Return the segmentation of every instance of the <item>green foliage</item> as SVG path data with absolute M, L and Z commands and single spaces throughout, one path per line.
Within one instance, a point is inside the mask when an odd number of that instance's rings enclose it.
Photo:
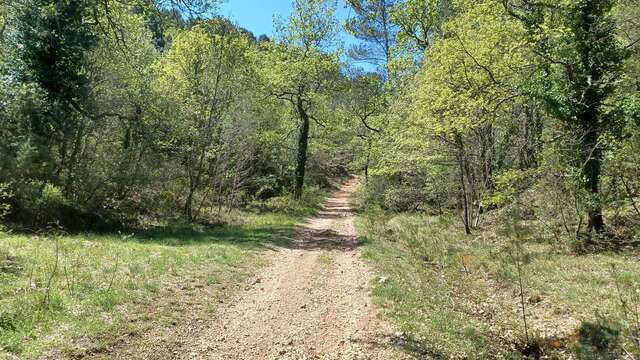
M 219 156 L 226 151 L 224 146 L 240 139 L 229 139 L 229 131 L 233 131 L 231 114 L 235 106 L 241 103 L 241 94 L 248 81 L 248 66 L 249 40 L 238 33 L 228 33 L 218 28 L 216 22 L 212 21 L 198 25 L 187 31 L 178 32 L 174 37 L 173 45 L 163 58 L 159 66 L 159 77 L 156 89 L 162 94 L 167 94 L 166 99 L 170 106 L 165 107 L 166 118 L 183 119 L 171 123 L 172 136 L 169 140 L 171 152 L 181 159 L 188 191 L 185 199 L 184 214 L 188 219 L 192 219 L 197 215 L 193 208 L 194 198 L 205 183 L 213 182 L 213 175 L 206 170 L 211 167 L 219 167 Z M 246 158 L 236 158 L 235 161 L 247 161 Z
M 65 195 L 60 187 L 50 183 L 34 181 L 21 184 L 15 190 L 13 200 L 16 200 L 20 208 L 18 214 L 29 214 L 29 218 L 15 218 L 20 222 L 31 229 L 36 229 L 54 225 L 64 218 L 68 220 L 68 225 L 72 225 L 71 221 L 76 221 L 79 219 L 71 219 L 67 216 L 74 214 L 73 207 Z
M 467 8 L 465 12 L 443 24 L 443 31 L 452 33 L 452 36 L 435 43 L 427 52 L 428 58 L 418 79 L 418 86 L 415 90 L 415 104 L 414 117 L 424 129 L 437 135 L 451 136 L 455 132 L 465 133 L 486 123 L 493 123 L 500 118 L 494 115 L 508 105 L 513 97 L 515 87 L 523 75 L 511 70 L 523 65 L 528 54 L 523 42 L 524 29 L 513 20 L 503 19 L 503 14 L 499 4 L 493 1 L 483 1 Z
M 506 6 L 511 13 L 525 24 L 539 60 L 539 69 L 529 85 L 524 87 L 538 98 L 543 99 L 551 115 L 563 123 L 566 131 L 572 132 L 574 138 L 579 139 L 576 148 L 572 150 L 574 161 L 581 170 L 582 186 L 589 194 L 586 208 L 588 216 L 587 231 L 603 232 L 604 228 L 600 190 L 602 164 L 607 144 L 611 138 L 619 136 L 626 120 L 624 116 L 624 95 L 614 100 L 623 72 L 624 64 L 630 53 L 617 36 L 617 24 L 611 13 L 615 2 L 610 0 L 563 2 L 553 7 L 539 6 L 520 14 Z
M 535 169 L 520 170 L 518 169 L 510 169 L 495 177 L 495 189 L 493 193 L 482 201 L 488 206 L 501 207 L 512 203 L 516 201 L 518 196 L 524 191 L 531 188 L 535 180 Z
M 9 189 L 8 184 L 0 183 L 0 233 L 4 230 L 4 226 L 1 222 L 11 211 L 11 205 L 8 201 L 12 196 L 8 189 Z
M 323 127 L 332 119 L 330 115 L 331 105 L 340 75 L 339 55 L 332 52 L 337 31 L 333 5 L 327 0 L 302 1 L 295 0 L 293 10 L 286 25 L 281 22 L 278 27 L 278 37 L 276 42 L 263 44 L 261 51 L 254 53 L 258 56 L 255 62 L 258 66 L 257 77 L 265 92 L 275 99 L 288 103 L 292 111 L 291 116 L 297 120 L 298 131 L 296 148 L 294 198 L 298 199 L 302 196 L 309 153 L 309 140 L 314 131 L 311 126 L 313 122 Z
M 17 14 L 15 32 L 12 37 L 15 42 L 15 61 L 19 64 L 17 68 L 19 78 L 26 83 L 32 82 L 45 92 L 47 101 L 43 116 L 32 117 L 29 125 L 33 135 L 37 136 L 37 140 L 49 145 L 57 145 L 64 141 L 66 136 L 73 134 L 77 126 L 76 111 L 85 106 L 90 86 L 86 70 L 88 63 L 88 52 L 96 46 L 96 36 L 92 29 L 84 25 L 84 21 L 97 4 L 92 2 L 71 0 L 63 1 L 38 1 L 22 2 Z
M 378 71 L 383 77 L 387 77 L 388 66 L 391 60 L 392 52 L 396 42 L 396 27 L 391 21 L 392 13 L 395 8 L 403 6 L 402 2 L 395 0 L 349 0 L 346 2 L 353 12 L 353 16 L 347 19 L 344 26 L 346 31 L 357 39 L 362 40 L 361 44 L 351 46 L 348 53 L 350 57 L 356 61 L 363 61 L 377 66 Z
M 384 207 L 392 211 L 415 211 L 424 203 L 425 195 L 421 189 L 407 185 L 400 185 L 400 186 L 388 188 L 384 193 Z
M 40 214 L 44 219 L 53 220 L 60 217 L 59 213 L 68 203 L 61 189 L 52 184 L 46 183 L 41 188 L 41 192 L 39 196 L 34 196 L 35 200 L 34 205 L 37 209 L 35 214 Z
M 335 6 L 331 1 L 323 0 L 292 0 L 293 10 L 286 24 L 281 18 L 276 20 L 277 38 L 278 42 L 289 44 L 306 50 L 313 49 L 328 49 L 335 45 L 337 40 L 338 24 L 335 18 Z
M 333 88 L 340 71 L 338 57 L 319 45 L 328 45 L 337 24 L 331 17 L 333 10 L 328 2 L 298 3 L 298 17 L 292 17 L 287 33 L 288 45 L 257 44 L 254 35 L 221 17 L 210 16 L 218 1 L 152 2 L 141 4 L 113 1 L 101 3 L 70 1 L 44 3 L 25 1 L 3 10 L 3 50 L 0 59 L 0 100 L 3 105 L 0 115 L 0 182 L 9 184 L 12 206 L 5 219 L 17 226 L 32 228 L 55 222 L 68 227 L 129 226 L 181 215 L 193 221 L 203 216 L 219 216 L 210 209 L 237 208 L 246 205 L 263 186 L 260 179 L 271 178 L 271 194 L 258 194 L 261 198 L 281 195 L 293 182 L 291 143 L 295 141 L 290 135 L 296 124 L 289 121 L 291 107 L 264 94 L 305 85 L 304 101 L 310 116 L 323 124 L 327 123 Z M 340 129 L 312 132 L 314 138 L 310 153 L 311 184 L 329 185 L 322 171 L 339 172 L 340 164 L 327 161 L 332 150 L 323 142 Z M 43 209 L 41 194 L 49 195 L 52 186 L 60 191 L 65 200 L 48 210 Z M 302 57 L 303 36 L 314 49 Z M 185 19 L 196 14 L 204 18 Z
M 15 248 L 0 250 L 0 276 L 11 285 L 1 290 L 0 345 L 18 354 L 37 354 L 56 338 L 56 325 L 68 326 L 75 333 L 103 334 L 124 323 L 84 322 L 69 309 L 112 315 L 130 299 L 158 298 L 164 283 L 174 283 L 182 270 L 199 273 L 217 250 L 243 261 L 245 248 L 216 247 L 203 225 L 192 231 L 194 224 L 236 224 L 241 210 L 281 213 L 267 222 L 311 215 L 334 180 L 361 170 L 363 187 L 356 202 L 365 215 L 366 254 L 383 273 L 373 294 L 409 336 L 406 344 L 434 357 L 509 356 L 505 343 L 520 349 L 523 341 L 505 334 L 520 334 L 520 320 L 508 314 L 526 315 L 538 308 L 524 303 L 537 296 L 567 307 L 588 324 L 598 308 L 606 310 L 602 317 L 620 322 L 619 341 L 603 341 L 618 328 L 584 325 L 585 348 L 618 344 L 631 352 L 632 323 L 613 305 L 611 279 L 601 274 L 604 262 L 619 261 L 627 266 L 622 278 L 639 271 L 631 260 L 640 232 L 640 97 L 640 51 L 637 1 L 629 0 L 348 0 L 352 16 L 340 29 L 334 0 L 294 0 L 290 17 L 277 20 L 275 39 L 261 38 L 213 13 L 220 0 L 115 1 L 21 0 L 0 8 L 0 220 L 17 229 L 38 230 L 56 224 L 69 229 L 140 228 L 173 221 L 181 227 L 149 244 L 144 236 L 99 239 L 8 237 Z M 95 255 L 102 263 L 77 266 L 83 288 L 61 287 L 68 281 L 56 273 L 51 287 L 43 279 L 52 266 L 53 245 L 67 268 Z M 266 223 L 247 230 L 213 231 L 218 238 L 268 239 L 274 227 Z M 203 241 L 212 254 L 200 259 L 190 244 L 178 251 L 164 251 L 186 238 Z M 339 31 L 348 32 L 362 42 L 343 53 Z M 34 285 L 14 286 L 26 282 L 23 268 L 40 275 Z M 125 272 L 112 254 L 122 255 L 130 264 Z M 535 343 L 538 333 L 526 331 L 527 344 Z M 367 61 L 378 68 L 359 69 L 358 61 Z M 156 254 L 163 254 L 158 264 L 144 264 Z M 621 304 L 633 299 L 622 290 Z M 604 298 L 597 306 L 588 296 Z M 613 248 L 621 254 L 595 252 Z M 568 330 L 582 332 L 573 321 Z M 540 339 L 544 348 L 552 339 Z
M 636 10 L 625 1 L 578 1 L 525 3 L 520 1 L 405 1 L 393 9 L 392 22 L 398 30 L 389 81 L 392 91 L 387 110 L 372 120 L 384 123 L 382 135 L 366 137 L 366 168 L 373 177 L 380 177 L 370 198 L 380 203 L 384 193 L 404 184 L 426 188 L 434 201 L 422 200 L 422 208 L 432 212 L 457 210 L 461 212 L 465 228 L 470 231 L 492 217 L 491 210 L 507 206 L 522 197 L 527 205 L 523 211 L 528 219 L 539 220 L 542 228 L 560 242 L 572 237 L 582 242 L 591 236 L 582 233 L 603 230 L 603 218 L 615 212 L 610 231 L 619 237 L 629 239 L 636 222 L 632 213 L 637 213 L 637 182 L 627 180 L 635 161 L 628 157 L 636 143 L 635 131 L 638 58 L 637 31 L 629 22 Z
M 393 21 L 399 28 L 397 38 L 399 44 L 398 48 L 405 51 L 414 52 L 422 52 L 429 47 L 432 42 L 434 36 L 440 32 L 440 27 L 444 21 L 453 11 L 452 7 L 459 3 L 454 1 L 432 0 L 407 0 L 400 6 L 396 6 L 393 10 L 392 17 Z
M 586 322 L 581 324 L 578 333 L 579 340 L 576 346 L 576 352 L 579 359 L 614 359 L 620 357 L 619 340 L 620 332 L 619 325 L 599 318 L 597 322 Z

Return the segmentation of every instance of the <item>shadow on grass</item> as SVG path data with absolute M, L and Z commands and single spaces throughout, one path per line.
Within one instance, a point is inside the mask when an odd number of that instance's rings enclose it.
M 406 353 L 418 359 L 447 359 L 451 358 L 437 350 L 426 341 L 420 341 L 409 335 L 405 335 L 401 336 L 394 336 L 390 339 L 393 346 Z
M 330 229 L 312 229 L 307 227 L 303 227 L 299 235 L 294 241 L 287 245 L 288 248 L 307 250 L 328 250 L 351 251 L 359 246 L 357 239 L 353 236 L 345 235 Z
M 400 333 L 399 335 L 385 336 L 373 338 L 350 340 L 356 343 L 364 344 L 372 348 L 377 348 L 381 349 L 389 346 L 409 355 L 413 358 L 418 359 L 449 359 L 450 357 L 446 356 L 432 347 L 425 341 L 419 341 L 412 337 Z
M 629 234 L 623 235 L 610 232 L 606 232 L 601 234 L 582 233 L 578 235 L 578 237 L 574 244 L 572 244 L 572 250 L 579 255 L 605 253 L 623 253 L 640 249 L 640 240 L 634 236 Z
M 286 247 L 290 245 L 299 227 L 295 225 L 285 224 L 275 224 L 258 226 L 226 225 L 196 227 L 186 226 L 178 227 L 170 226 L 153 228 L 149 230 L 134 232 L 131 237 L 127 237 L 128 241 L 135 241 L 141 243 L 150 243 L 168 246 L 185 246 L 217 244 L 230 244 L 247 248 L 254 249 L 280 247 Z
M 131 241 L 143 244 L 154 244 L 178 247 L 217 244 L 225 244 L 237 246 L 247 249 L 268 249 L 283 248 L 309 250 L 332 250 L 349 251 L 353 250 L 361 245 L 355 236 L 348 235 L 329 229 L 317 229 L 309 227 L 305 224 L 292 224 L 271 224 L 255 226 L 231 225 L 199 226 L 164 226 L 142 231 L 133 231 L 128 235 L 115 235 L 121 237 L 123 241 Z

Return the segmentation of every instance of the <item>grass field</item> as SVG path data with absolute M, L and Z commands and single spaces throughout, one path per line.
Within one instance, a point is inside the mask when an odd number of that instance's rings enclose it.
M 218 303 L 217 299 L 224 297 L 264 263 L 258 255 L 266 249 L 286 244 L 295 231 L 301 216 L 272 213 L 260 214 L 242 214 L 240 224 L 211 227 L 183 226 L 168 226 L 134 234 L 20 235 L 0 234 L 0 357 L 29 359 L 53 353 L 55 357 L 69 357 L 97 351 L 114 343 L 123 334 L 133 334 L 178 321 L 185 311 L 211 313 Z
M 522 240 L 518 247 L 493 232 L 479 231 L 472 236 L 463 234 L 455 219 L 414 214 L 393 215 L 379 212 L 362 214 L 357 227 L 364 247 L 364 254 L 379 275 L 373 291 L 374 300 L 404 333 L 404 347 L 412 354 L 444 359 L 455 358 L 490 358 L 521 357 L 521 352 L 556 358 L 618 358 L 638 351 L 638 316 L 640 308 L 638 281 L 640 274 L 639 252 L 635 250 L 581 255 L 576 255 L 531 237 Z M 526 314 L 526 331 L 522 314 Z

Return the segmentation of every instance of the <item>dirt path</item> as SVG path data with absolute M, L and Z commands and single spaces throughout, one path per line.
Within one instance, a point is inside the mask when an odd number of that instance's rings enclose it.
M 376 318 L 376 312 L 370 302 L 368 294 L 369 271 L 359 256 L 353 223 L 353 215 L 349 206 L 349 197 L 356 185 L 356 181 L 352 180 L 346 184 L 329 199 L 318 216 L 308 221 L 290 248 L 280 249 L 272 255 L 272 265 L 264 269 L 260 275 L 252 280 L 253 284 L 220 306 L 213 322 L 188 338 L 182 345 L 184 352 L 178 356 L 183 359 L 392 359 L 400 358 L 385 344 L 388 332 Z

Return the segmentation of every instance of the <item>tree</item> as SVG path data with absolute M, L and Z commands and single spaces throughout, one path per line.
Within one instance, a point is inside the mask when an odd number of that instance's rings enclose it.
M 7 1 L 3 3 L 3 4 L 0 8 L 0 42 L 4 42 L 5 38 L 4 36 L 8 26 L 8 21 L 9 9 L 11 2 Z
M 424 52 L 437 36 L 441 26 L 447 18 L 452 16 L 455 1 L 449 0 L 405 0 L 402 6 L 397 6 L 393 12 L 392 20 L 398 27 L 398 42 L 400 46 L 415 51 Z
M 245 75 L 249 42 L 248 38 L 235 31 L 231 31 L 222 23 L 212 20 L 177 34 L 171 48 L 163 60 L 159 86 L 163 94 L 171 100 L 171 106 L 166 109 L 168 117 L 174 116 L 182 121 L 173 122 L 173 144 L 184 168 L 187 181 L 187 191 L 184 203 L 184 216 L 191 221 L 194 217 L 193 205 L 196 192 L 206 183 L 205 178 L 212 162 L 216 157 L 223 143 L 222 135 L 225 121 L 233 104 L 237 102 L 243 83 L 242 79 Z
M 20 82 L 36 84 L 44 93 L 46 105 L 42 110 L 43 114 L 33 114 L 29 120 L 30 136 L 28 140 L 41 152 L 39 157 L 49 163 L 53 180 L 64 186 L 67 195 L 71 192 L 75 175 L 74 169 L 78 160 L 79 145 L 85 130 L 85 117 L 88 105 L 90 86 L 87 70 L 89 63 L 89 53 L 97 44 L 97 36 L 91 27 L 86 26 L 85 22 L 95 7 L 94 2 L 75 0 L 39 0 L 20 4 L 16 20 L 15 39 L 16 61 L 20 63 L 19 72 Z M 53 151 L 58 153 L 60 158 L 57 163 L 52 156 Z M 60 180 L 63 175 L 66 180 Z
M 384 81 L 380 75 L 376 73 L 364 73 L 356 71 L 346 80 L 347 84 L 345 93 L 342 97 L 344 105 L 343 107 L 350 118 L 354 118 L 359 123 L 354 135 L 364 142 L 361 152 L 364 152 L 363 167 L 366 181 L 368 180 L 369 170 L 371 159 L 372 148 L 376 135 L 380 135 L 379 118 L 386 112 L 386 93 L 384 87 Z
M 377 66 L 380 72 L 386 76 L 396 37 L 397 27 L 391 20 L 393 8 L 398 4 L 398 0 L 347 0 L 347 3 L 354 12 L 354 16 L 346 21 L 345 28 L 352 35 L 363 42 L 363 44 L 357 45 L 353 45 L 349 51 L 349 54 L 352 59 L 369 63 Z
M 320 116 L 327 99 L 326 95 L 335 89 L 339 73 L 339 63 L 336 55 L 329 52 L 335 44 L 336 28 L 337 23 L 334 17 L 334 9 L 327 0 L 294 0 L 294 8 L 287 25 L 279 24 L 279 36 L 274 43 L 266 43 L 264 52 L 259 53 L 262 70 L 261 75 L 267 91 L 273 97 L 286 101 L 291 105 L 299 123 L 295 173 L 294 199 L 302 196 L 305 175 L 311 120 L 322 126 L 323 120 Z
M 617 27 L 611 15 L 614 0 L 580 0 L 576 1 L 530 3 L 526 1 L 521 3 L 503 2 L 511 15 L 520 20 L 528 27 L 532 46 L 540 62 L 539 74 L 532 85 L 533 95 L 542 99 L 553 116 L 565 124 L 576 141 L 577 163 L 581 173 L 583 188 L 589 193 L 588 206 L 588 231 L 602 232 L 604 228 L 600 190 L 601 170 L 608 137 L 616 136 L 622 124 L 621 103 L 609 101 L 616 92 L 617 85 L 623 73 L 623 64 L 629 53 L 617 38 Z
M 459 191 L 459 200 L 465 232 L 469 232 L 479 223 L 482 210 L 482 202 L 492 189 L 496 164 L 496 137 L 502 134 L 508 134 L 512 123 L 513 108 L 520 105 L 518 87 L 526 76 L 527 52 L 522 45 L 523 26 L 514 21 L 500 21 L 504 13 L 495 0 L 479 1 L 460 1 L 459 5 L 465 4 L 464 11 L 442 24 L 442 31 L 448 35 L 436 42 L 427 49 L 425 61 L 417 77 L 413 95 L 414 106 L 410 116 L 412 125 L 418 133 L 412 136 L 423 136 L 426 143 L 435 142 L 435 150 L 448 154 L 450 163 L 456 167 L 456 175 Z
M 154 173 L 149 159 L 158 137 L 153 129 L 161 126 L 154 123 L 154 118 L 151 114 L 162 100 L 155 96 L 153 87 L 156 81 L 157 73 L 155 66 L 161 54 L 158 50 L 155 35 L 148 25 L 145 14 L 133 11 L 131 6 L 116 1 L 108 3 L 108 8 L 101 7 L 96 17 L 105 25 L 99 35 L 99 44 L 91 54 L 91 81 L 93 85 L 91 94 L 94 113 L 108 115 L 101 118 L 98 125 L 93 127 L 87 137 L 99 132 L 103 138 L 112 140 L 103 142 L 91 151 L 83 151 L 82 156 L 85 163 L 81 177 L 89 191 L 79 191 L 78 201 L 86 204 L 91 203 L 98 206 L 107 199 L 113 203 L 120 204 L 130 202 L 132 198 L 131 194 L 141 187 L 150 185 Z M 109 23 L 113 23 L 115 27 L 108 27 Z

